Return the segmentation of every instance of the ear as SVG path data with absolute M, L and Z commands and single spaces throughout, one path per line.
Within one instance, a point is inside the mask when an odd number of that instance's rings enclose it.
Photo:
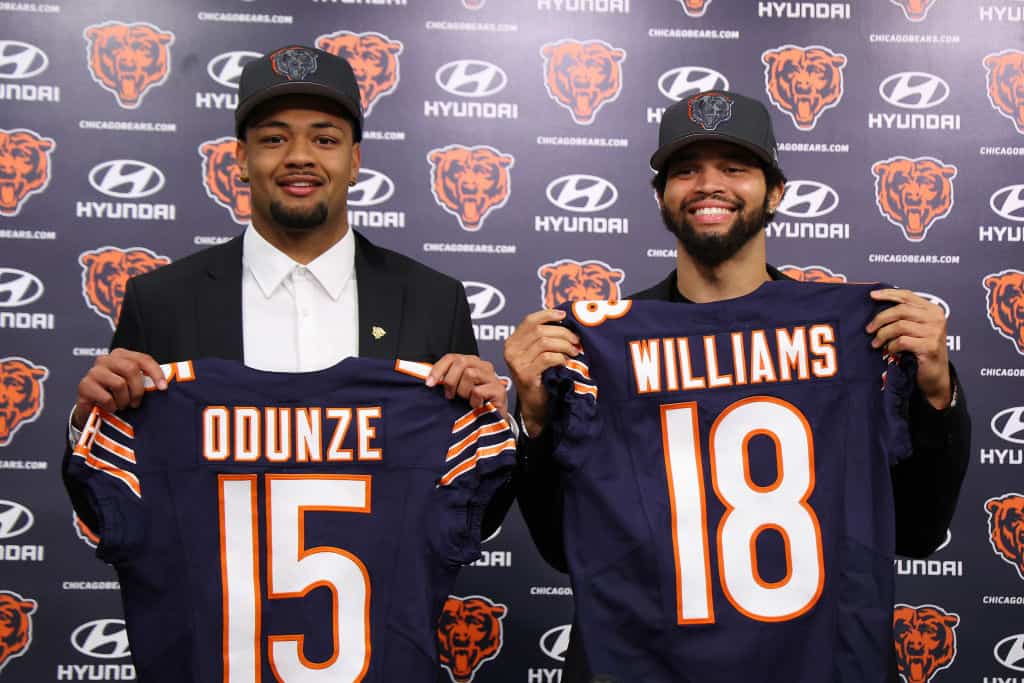
M 983 61 L 983 65 L 990 70 L 996 67 L 999 62 L 997 54 L 990 54 L 985 57 Z
M 768 189 L 767 200 L 768 207 L 770 212 L 775 212 L 783 197 L 785 192 L 785 186 L 782 182 Z
M 621 282 L 624 278 L 624 271 L 618 269 L 614 269 L 609 272 L 609 280 L 616 283 Z
M 238 139 L 236 142 L 235 152 L 236 162 L 243 175 L 247 175 L 247 144 L 243 139 Z
M 500 166 L 508 168 L 514 165 L 514 157 L 507 155 L 503 155 L 498 158 L 498 162 Z
M 158 35 L 158 40 L 161 45 L 169 45 L 174 42 L 174 38 L 173 34 L 167 33 L 162 33 Z
M 994 499 L 986 502 L 985 507 L 986 511 L 994 516 L 998 516 L 998 514 L 1001 508 L 1001 503 L 998 499 Z
M 398 42 L 391 42 L 386 45 L 386 48 L 389 53 L 393 55 L 398 55 L 403 51 L 403 47 L 402 43 Z
M 830 62 L 834 67 L 839 68 L 845 66 L 847 62 L 846 56 L 838 54 L 830 57 Z
M 624 60 L 626 56 L 626 52 L 620 49 L 616 49 L 611 52 L 611 56 L 616 62 L 620 62 Z
M 498 619 L 502 618 L 506 613 L 506 607 L 502 605 L 494 605 L 490 610 L 491 615 Z
M 959 624 L 959 618 L 956 614 L 943 615 L 942 622 L 952 629 Z
M 91 40 L 95 40 L 100 34 L 99 27 L 89 27 L 86 31 L 85 35 L 87 39 Z
M 39 367 L 30 369 L 30 375 L 37 380 L 41 380 L 45 379 L 48 375 L 48 371 L 44 368 L 37 368 Z
M 987 290 L 993 291 L 997 288 L 1000 282 L 1000 278 L 995 275 L 987 275 L 983 281 L 983 286 L 985 286 Z M 989 502 L 995 502 L 994 500 Z M 988 509 L 988 506 L 985 507 Z
M 876 162 L 872 167 L 872 173 L 879 177 L 880 179 L 884 179 L 888 173 L 888 165 L 884 162 Z
M 539 275 L 546 280 L 550 278 L 556 271 L 554 267 L 547 265 L 549 266 L 544 266 L 538 270 Z
M 350 162 L 350 181 L 355 183 L 358 179 L 358 176 L 361 165 L 361 145 L 358 143 L 354 143 L 352 147 Z
M 777 52 L 767 51 L 762 54 L 762 61 L 765 65 L 770 67 L 774 65 L 781 55 Z
M 98 254 L 92 253 L 85 253 L 80 256 L 79 261 L 82 266 L 87 267 L 91 267 L 95 263 L 98 258 Z
M 957 168 L 949 166 L 943 166 L 940 171 L 942 176 L 946 177 L 947 179 L 951 179 L 957 175 Z
M 553 56 L 556 51 L 556 45 L 545 45 L 542 50 L 542 56 L 549 59 Z

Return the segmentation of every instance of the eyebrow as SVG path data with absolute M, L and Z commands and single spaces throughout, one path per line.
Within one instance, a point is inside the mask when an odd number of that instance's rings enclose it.
M 291 129 L 290 125 L 283 121 L 272 119 L 258 122 L 250 126 L 253 128 L 278 128 Z M 329 121 L 320 121 L 312 123 L 310 127 L 318 130 L 331 128 L 341 130 L 343 129 L 334 123 Z
M 751 153 L 741 149 L 724 151 L 716 155 L 726 160 L 732 161 L 752 166 L 757 166 L 758 162 L 757 157 Z M 670 164 L 683 163 L 691 163 L 703 158 L 707 158 L 703 155 L 684 152 L 670 160 Z

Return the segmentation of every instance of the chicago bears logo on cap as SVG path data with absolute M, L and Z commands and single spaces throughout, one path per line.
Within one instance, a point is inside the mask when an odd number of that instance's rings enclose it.
M 957 175 L 957 168 L 932 157 L 921 157 L 913 159 L 902 157 L 894 157 L 875 163 L 871 168 L 876 180 L 876 203 L 882 215 L 891 223 L 901 228 L 905 238 L 915 243 L 925 239 L 930 228 L 935 222 L 948 216 L 954 204 L 952 179 Z
M 1018 353 L 1024 354 L 1024 271 L 1016 270 L 1006 270 L 983 277 L 983 284 L 986 289 L 987 315 L 991 326 L 1002 336 L 1012 341 Z
M 32 642 L 32 620 L 31 616 L 36 610 L 38 605 L 35 600 L 24 598 L 16 593 L 4 590 L 0 592 L 0 672 L 4 669 L 11 659 L 21 656 L 27 652 Z
M 713 0 L 679 0 L 685 14 L 690 17 L 702 17 Z
M 8 130 L 0 129 L 0 216 L 12 217 L 18 214 L 27 198 L 33 194 L 43 192 L 50 183 L 50 155 L 55 147 L 55 141 L 29 129 L 18 129 Z
M 805 47 L 786 45 L 762 52 L 762 61 L 765 65 L 765 75 L 766 91 L 772 103 L 781 111 L 789 115 L 798 130 L 813 130 L 822 112 L 839 104 L 843 94 L 843 68 L 848 61 L 845 55 L 833 52 L 830 48 L 818 45 Z
M 507 606 L 496 603 L 486 597 L 477 595 L 465 597 L 449 596 L 444 605 L 437 627 L 438 650 L 441 664 L 448 672 L 453 683 L 470 683 L 482 664 L 497 657 L 503 645 L 502 619 L 507 615 Z
M 202 160 L 202 175 L 204 188 L 211 199 L 229 211 L 234 221 L 241 225 L 247 225 L 251 217 L 251 195 L 250 186 L 241 180 L 241 171 L 237 161 L 236 152 L 237 140 L 233 137 L 222 137 L 217 139 L 205 141 L 198 146 L 198 152 Z
M 0 447 L 9 445 L 15 433 L 24 425 L 36 420 L 41 413 L 44 405 L 43 381 L 47 379 L 49 373 L 48 368 L 36 364 L 25 358 L 13 356 L 0 359 Z
M 541 281 L 542 300 L 544 307 L 550 309 L 562 304 L 582 300 L 609 300 L 616 301 L 621 298 L 621 283 L 626 275 L 623 271 L 598 260 L 577 261 L 570 259 L 563 259 L 542 265 L 536 271 Z
M 706 93 L 689 98 L 687 102 L 689 119 L 706 130 L 715 130 L 718 125 L 731 119 L 733 99 L 727 96 L 715 93 Z
M 428 152 L 427 159 L 431 166 L 431 189 L 436 202 L 444 209 L 457 217 L 461 227 L 469 232 L 479 230 L 487 216 L 493 211 L 505 205 L 510 195 L 510 169 L 514 164 L 514 158 L 488 146 L 469 147 L 461 145 L 451 145 Z
M 545 84 L 549 96 L 561 106 L 569 110 L 574 122 L 585 126 L 593 123 L 597 112 L 606 104 L 618 98 L 622 87 L 621 63 L 626 57 L 625 50 L 615 48 L 601 40 L 580 41 L 568 39 L 542 45 L 541 54 L 544 58 Z
M 89 308 L 108 321 L 112 329 L 116 328 L 127 283 L 130 278 L 153 270 L 172 261 L 168 257 L 158 255 L 146 248 L 140 247 L 124 249 L 108 246 L 80 253 L 79 262 L 83 269 L 82 280 L 82 293 Z
M 816 265 L 801 267 L 793 265 L 785 265 L 778 268 L 780 272 L 794 280 L 811 282 L 843 283 L 847 282 L 847 277 L 843 274 L 834 273 L 832 270 L 824 266 Z
M 83 34 L 87 41 L 88 67 L 94 81 L 113 94 L 121 108 L 136 109 L 150 89 L 165 82 L 170 74 L 171 62 L 169 49 L 175 39 L 174 34 L 145 22 L 129 23 L 110 21 L 85 27 Z
M 889 0 L 894 4 L 901 8 L 906 19 L 915 22 L 920 22 L 925 19 L 929 10 L 937 0 Z
M 956 628 L 960 621 L 959 616 L 935 605 L 914 606 L 898 603 L 894 608 L 893 627 L 895 649 L 900 673 L 906 683 L 929 683 L 939 671 L 947 668 L 952 664 L 957 653 Z
M 308 48 L 297 46 L 293 46 L 277 50 L 270 55 L 272 70 L 277 74 L 286 78 L 291 81 L 298 80 L 304 80 L 311 74 L 315 73 L 317 69 L 317 54 Z
M 985 503 L 985 509 L 988 514 L 989 541 L 997 557 L 1014 566 L 1020 578 L 1024 580 L 1024 495 L 1015 492 L 988 499 Z
M 348 31 L 338 31 L 333 33 L 319 36 L 315 42 L 316 47 L 347 60 L 353 70 L 360 89 L 361 105 L 365 116 L 369 116 L 374 106 L 380 97 L 391 93 L 397 88 L 399 81 L 399 56 L 404 48 L 403 43 L 376 32 L 356 33 Z
M 1024 50 L 1005 50 L 998 53 L 993 53 L 985 56 L 983 64 L 987 72 L 987 92 L 990 103 L 999 113 L 1012 121 L 1018 133 L 1024 135 Z

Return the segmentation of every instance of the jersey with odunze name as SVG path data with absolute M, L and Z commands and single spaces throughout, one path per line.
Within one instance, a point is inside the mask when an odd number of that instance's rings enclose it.
M 94 409 L 68 464 L 68 473 L 85 491 L 83 517 L 97 520 L 98 556 L 116 566 L 120 578 L 131 650 L 141 681 L 250 683 L 434 681 L 437 675 L 436 622 L 460 566 L 479 556 L 481 510 L 507 475 L 514 457 L 514 440 L 507 424 L 489 404 L 476 410 L 423 385 L 429 365 L 353 358 L 321 372 L 294 374 L 259 372 L 230 361 L 206 360 L 166 365 L 169 390 L 149 393 L 139 408 L 112 415 Z
M 881 308 L 868 297 L 873 286 L 770 282 L 745 297 L 712 304 L 684 304 L 659 301 L 579 302 L 567 307 L 566 326 L 579 335 L 584 353 L 544 376 L 552 397 L 555 458 L 563 469 L 565 544 L 585 654 L 592 674 L 648 683 L 732 683 L 749 680 L 785 683 L 856 683 L 884 680 L 892 644 L 894 516 L 890 467 L 911 451 L 905 416 L 915 370 L 913 358 L 896 359 L 871 348 L 865 326 Z

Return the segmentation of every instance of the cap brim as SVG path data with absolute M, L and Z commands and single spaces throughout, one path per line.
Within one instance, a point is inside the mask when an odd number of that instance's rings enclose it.
M 721 132 L 708 131 L 689 134 L 674 140 L 660 147 L 650 159 L 650 166 L 656 172 L 660 171 L 662 166 L 678 151 L 693 143 L 704 141 L 721 141 L 733 143 L 750 151 L 761 160 L 770 165 L 775 166 L 776 162 L 765 150 L 744 140 Z
M 265 102 L 282 96 L 297 94 L 322 97 L 337 103 L 351 116 L 360 128 L 354 132 L 356 141 L 361 139 L 361 113 L 360 104 L 343 95 L 336 90 L 315 83 L 303 82 L 283 82 L 261 90 L 239 104 L 235 113 L 236 134 L 242 138 L 242 126 L 252 111 Z

